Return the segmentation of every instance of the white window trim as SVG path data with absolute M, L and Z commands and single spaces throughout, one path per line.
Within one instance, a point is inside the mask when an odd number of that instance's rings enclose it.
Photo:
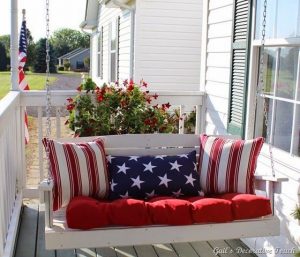
M 103 80 L 103 28 L 102 26 L 99 32 L 98 31 L 97 44 L 97 77 L 101 80 Z M 100 46 L 100 51 L 99 48 L 99 44 L 102 44 Z M 100 40 L 100 43 L 99 42 Z
M 115 53 L 116 59 L 116 80 L 120 79 L 119 78 L 119 63 L 118 65 L 119 57 L 119 17 L 117 17 L 116 19 L 115 17 L 116 27 L 116 55 Z M 108 26 L 109 26 L 108 41 L 108 78 L 109 82 L 116 82 L 111 80 L 111 46 L 112 28 L 112 22 L 110 22 Z
M 252 27 L 250 59 L 249 69 L 248 90 L 247 106 L 246 123 L 246 127 L 245 135 L 246 139 L 250 139 L 254 137 L 255 133 L 255 106 L 254 106 L 256 95 L 257 81 L 259 61 L 259 48 L 261 44 L 260 40 L 254 40 L 255 34 L 255 16 L 252 19 Z M 273 146 L 273 153 L 275 164 L 276 173 L 277 171 L 276 165 L 280 165 L 286 167 L 287 169 L 291 169 L 299 172 L 300 162 L 300 157 L 293 155 L 290 153 L 277 148 Z M 289 46 L 300 45 L 300 38 L 290 38 L 286 39 L 271 39 L 266 40 L 265 44 L 268 48 L 268 46 Z M 267 143 L 265 143 L 261 153 L 265 158 L 270 159 L 269 148 Z M 253 7 L 252 13 L 255 15 L 256 11 L 255 3 Z M 287 175 L 284 171 L 282 174 Z M 299 83 L 300 78 L 297 77 Z

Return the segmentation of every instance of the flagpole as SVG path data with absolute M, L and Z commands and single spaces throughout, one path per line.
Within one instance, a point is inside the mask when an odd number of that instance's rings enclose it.
M 11 90 L 15 91 L 19 91 L 18 80 L 18 30 L 18 0 L 11 0 L 11 41 L 10 45 L 11 51 Z

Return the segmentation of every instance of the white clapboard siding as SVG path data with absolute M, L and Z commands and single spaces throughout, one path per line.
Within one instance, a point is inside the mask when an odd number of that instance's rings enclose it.
M 226 133 L 227 125 L 228 98 L 229 94 L 230 70 L 231 43 L 232 29 L 232 22 L 233 0 L 220 1 L 214 0 L 215 1 L 210 0 L 208 5 L 207 29 L 206 63 L 205 86 L 205 90 L 207 94 L 207 108 L 205 122 L 206 120 L 206 132 L 219 134 Z
M 206 39 L 205 84 L 205 91 L 207 95 L 206 103 L 205 126 L 206 133 L 211 134 L 227 134 L 227 128 L 228 106 L 230 75 L 230 65 L 233 10 L 233 0 L 208 0 L 208 17 L 203 18 L 208 21 L 205 23 L 207 32 Z M 300 165 L 300 157 L 293 157 L 286 153 L 274 148 L 274 154 L 276 175 L 280 177 L 286 177 L 290 180 L 282 184 L 281 189 L 276 188 L 275 207 L 275 211 L 281 221 L 281 235 L 276 237 L 266 237 L 250 239 L 242 239 L 251 249 L 264 249 L 273 250 L 273 254 L 269 254 L 268 256 L 290 257 L 294 256 L 292 253 L 286 254 L 278 252 L 275 254 L 276 249 L 287 250 L 299 249 L 300 245 L 300 231 L 298 222 L 292 218 L 291 213 L 300 200 L 299 194 L 300 190 L 300 173 L 299 169 Z M 264 146 L 258 163 L 257 172 L 270 175 L 271 174 L 269 154 L 267 146 Z M 257 252 L 257 256 L 267 256 L 266 254 L 261 254 Z
M 98 85 L 104 82 L 108 82 L 109 78 L 109 64 L 110 60 L 109 53 L 109 24 L 113 21 L 120 17 L 119 35 L 119 65 L 118 63 L 119 80 L 129 79 L 130 74 L 130 53 L 131 31 L 131 15 L 130 11 L 126 10 L 122 10 L 118 8 L 107 8 L 103 6 L 99 8 L 98 21 L 98 30 L 103 29 L 103 79 L 97 78 L 97 43 L 96 36 L 93 37 L 92 44 L 92 55 L 94 60 L 92 62 L 92 76 Z
M 135 68 L 134 77 L 137 81 L 142 78 L 147 81 L 151 90 L 199 90 L 200 84 L 200 65 L 201 49 L 202 15 L 202 1 L 194 0 L 190 0 L 183 2 L 179 0 L 154 1 L 150 0 L 136 0 L 136 7 L 135 42 Z

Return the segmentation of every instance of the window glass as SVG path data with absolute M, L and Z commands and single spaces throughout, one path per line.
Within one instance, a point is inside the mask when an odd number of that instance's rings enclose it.
M 115 51 L 116 50 L 116 46 L 117 32 L 116 21 L 113 21 L 111 24 L 111 51 Z
M 115 53 L 111 53 L 111 82 L 115 82 L 117 80 L 116 75 L 116 53 L 114 52 Z
M 276 66 L 276 49 L 274 48 L 265 48 L 264 63 L 264 92 L 268 94 L 273 95 L 274 93 L 274 82 Z
M 266 33 L 266 38 L 287 38 L 300 37 L 300 0 L 268 0 L 267 7 Z M 257 0 L 256 9 L 256 21 L 255 38 L 260 40 L 261 36 L 261 31 L 263 14 L 263 10 L 264 0 Z
M 299 86 L 300 82 L 297 81 L 297 73 L 299 69 L 299 65 L 298 61 L 299 55 L 299 47 L 265 47 L 264 72 L 264 89 L 266 93 L 265 96 L 259 96 L 258 101 L 257 100 L 255 130 L 256 136 L 262 136 L 266 138 L 266 142 L 271 142 L 276 147 L 299 156 L 299 144 L 300 122 L 300 108 L 299 101 L 300 95 Z M 267 127 L 265 123 L 265 118 L 263 112 L 263 97 L 267 105 L 268 121 L 268 130 L 271 138 L 267 138 Z M 298 91 L 296 95 L 296 86 L 298 82 Z
M 280 50 L 279 73 L 276 94 L 276 96 L 281 97 L 292 99 L 294 99 L 295 95 L 295 90 L 297 75 L 297 70 L 298 64 L 297 66 L 299 48 L 293 47 L 286 47 L 280 49 Z

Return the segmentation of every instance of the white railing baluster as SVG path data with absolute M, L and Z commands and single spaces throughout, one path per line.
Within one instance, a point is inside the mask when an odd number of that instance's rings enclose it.
M 56 107 L 56 138 L 61 138 L 61 109 L 60 107 Z
M 41 106 L 39 106 L 38 108 L 37 106 L 38 114 L 38 140 L 39 164 L 39 181 L 42 181 L 44 177 L 44 173 L 43 164 L 44 161 L 43 156 L 43 148 L 42 144 L 43 132 L 43 120 L 42 115 L 43 117 L 43 111 Z
M 201 111 L 202 111 L 201 109 L 201 105 L 196 105 L 195 112 L 196 110 L 196 119 L 195 130 L 195 134 L 200 134 L 201 132 Z
M 185 107 L 184 105 L 180 105 L 180 110 L 179 125 L 179 134 L 184 134 L 184 130 L 185 116 Z

